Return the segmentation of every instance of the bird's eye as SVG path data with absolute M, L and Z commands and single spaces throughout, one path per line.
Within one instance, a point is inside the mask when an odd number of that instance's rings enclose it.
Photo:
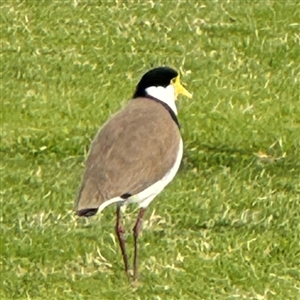
M 171 81 L 172 85 L 173 84 L 176 82 L 176 78 L 173 78 Z

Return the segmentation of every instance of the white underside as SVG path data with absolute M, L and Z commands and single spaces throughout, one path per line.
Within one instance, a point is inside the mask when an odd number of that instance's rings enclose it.
M 98 209 L 98 213 L 102 211 L 106 207 L 111 204 L 115 203 L 124 204 L 137 203 L 141 207 L 146 208 L 155 197 L 164 189 L 166 185 L 170 183 L 175 176 L 179 168 L 181 161 L 183 153 L 183 143 L 181 138 L 180 140 L 179 149 L 175 163 L 171 169 L 163 178 L 152 185 L 138 194 L 132 196 L 125 200 L 120 197 L 116 197 L 104 202 L 100 205 Z
M 181 161 L 183 153 L 183 143 L 181 138 L 178 147 L 179 147 L 177 157 L 175 163 L 171 169 L 163 178 L 152 185 L 138 194 L 132 196 L 124 200 L 120 197 L 116 197 L 108 200 L 101 204 L 98 209 L 98 213 L 102 211 L 106 207 L 111 204 L 115 203 L 119 203 L 120 205 L 132 203 L 137 203 L 141 207 L 146 208 L 155 197 L 164 189 L 166 185 L 170 183 L 176 174 L 179 168 Z M 156 86 L 149 87 L 146 89 L 146 93 L 166 103 L 174 112 L 177 116 L 177 109 L 175 103 L 175 93 L 173 84 L 166 87 Z

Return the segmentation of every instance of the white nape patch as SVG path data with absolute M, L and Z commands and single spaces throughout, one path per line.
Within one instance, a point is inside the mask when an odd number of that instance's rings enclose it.
M 181 138 L 180 140 L 179 147 L 177 157 L 175 162 L 173 166 L 169 172 L 160 180 L 155 183 L 138 194 L 132 196 L 125 200 L 120 197 L 116 197 L 108 200 L 101 204 L 98 209 L 97 213 L 99 213 L 106 207 L 111 204 L 116 203 L 122 204 L 139 203 L 139 207 L 146 208 L 157 195 L 170 183 L 175 176 L 179 168 L 181 161 L 183 153 L 183 143 Z
M 175 93 L 174 86 L 172 85 L 170 85 L 166 87 L 158 86 L 152 86 L 145 89 L 146 93 L 151 96 L 160 100 L 168 105 L 173 111 L 177 116 L 177 108 L 175 104 Z

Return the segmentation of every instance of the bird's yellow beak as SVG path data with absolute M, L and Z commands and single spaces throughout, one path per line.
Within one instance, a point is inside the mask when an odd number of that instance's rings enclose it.
M 180 81 L 180 75 L 177 76 L 177 77 L 172 80 L 171 84 L 174 86 L 175 90 L 175 100 L 177 100 L 178 95 L 182 95 L 185 96 L 190 99 L 191 97 L 192 99 L 192 94 L 187 91 L 182 85 Z

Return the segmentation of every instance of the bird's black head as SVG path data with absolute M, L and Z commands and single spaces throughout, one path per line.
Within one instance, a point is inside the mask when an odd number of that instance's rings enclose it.
M 133 98 L 141 97 L 145 97 L 146 95 L 146 90 L 148 87 L 155 86 L 159 86 L 166 87 L 170 85 L 172 80 L 176 78 L 179 75 L 178 72 L 173 69 L 169 67 L 159 67 L 154 69 L 153 69 L 144 74 L 140 81 L 136 87 L 135 92 L 133 96 Z

